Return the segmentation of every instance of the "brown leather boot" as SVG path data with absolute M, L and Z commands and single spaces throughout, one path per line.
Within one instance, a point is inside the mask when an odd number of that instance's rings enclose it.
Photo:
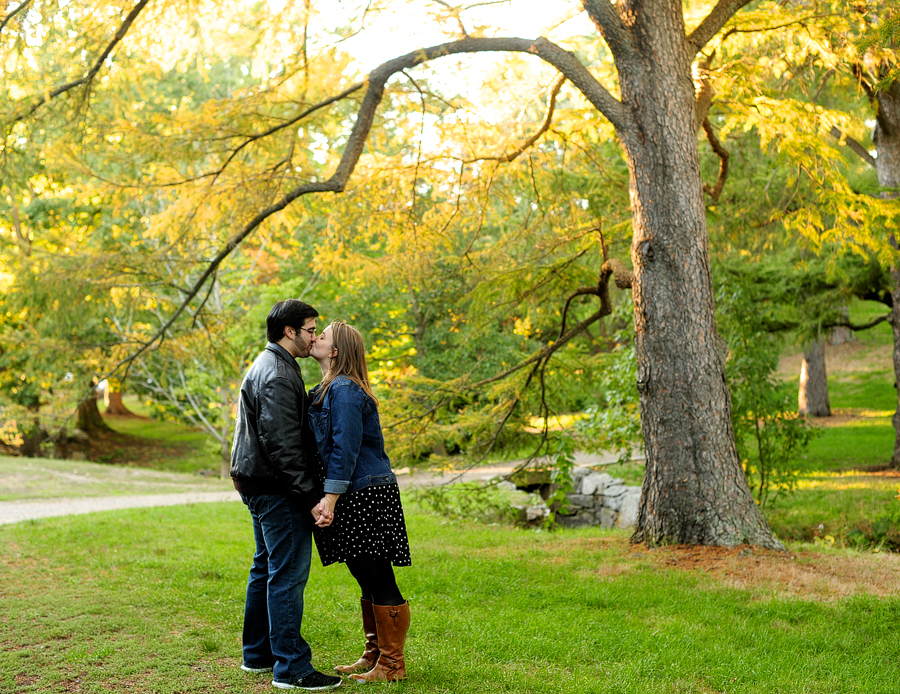
M 334 671 L 343 674 L 349 674 L 366 672 L 372 669 L 378 660 L 379 652 L 375 617 L 372 602 L 361 598 L 362 618 L 366 642 L 363 655 L 352 665 L 340 666 L 335 666 Z
M 354 681 L 361 683 L 384 681 L 398 681 L 406 678 L 406 672 L 404 654 L 405 642 L 410 623 L 410 614 L 408 600 L 400 606 L 387 606 L 373 605 L 379 645 L 380 655 L 374 668 L 365 674 L 358 674 L 351 676 Z

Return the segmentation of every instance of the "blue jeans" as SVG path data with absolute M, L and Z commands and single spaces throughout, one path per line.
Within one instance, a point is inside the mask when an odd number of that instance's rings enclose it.
M 240 494 L 251 514 L 256 547 L 247 587 L 243 632 L 243 658 L 246 665 L 253 667 L 273 667 L 273 679 L 283 682 L 293 682 L 313 672 L 310 647 L 301 635 L 301 624 L 304 604 L 303 595 L 310 571 L 313 520 L 311 513 L 291 503 L 288 498 L 278 495 L 263 495 L 247 496 Z

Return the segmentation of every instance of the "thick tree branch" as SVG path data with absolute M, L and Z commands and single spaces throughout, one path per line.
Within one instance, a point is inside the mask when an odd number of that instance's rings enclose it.
M 696 92 L 695 105 L 695 131 L 698 131 L 707 117 L 715 92 L 709 74 L 709 68 L 715 53 L 694 63 L 692 69 Z
M 28 7 L 32 0 L 24 0 L 11 12 L 0 22 L 0 33 L 15 16 Z
M 513 151 L 501 156 L 483 156 L 461 161 L 464 164 L 470 164 L 479 161 L 497 161 L 503 163 L 508 163 L 514 160 L 536 143 L 539 138 L 548 130 L 551 124 L 555 108 L 557 97 L 562 86 L 566 80 L 565 75 L 560 75 L 553 86 L 550 95 L 548 107 L 545 117 L 539 129 L 523 143 Z
M 876 160 L 859 142 L 844 133 L 836 127 L 832 127 L 829 134 L 836 139 L 843 142 L 854 152 L 858 155 L 868 164 L 875 169 L 876 165 Z
M 579 88 L 585 95 L 617 128 L 625 125 L 626 117 L 621 105 L 573 55 L 544 38 L 533 40 L 517 38 L 476 38 L 468 37 L 459 41 L 438 45 L 412 52 L 384 63 L 369 74 L 367 89 L 343 153 L 334 173 L 327 181 L 306 183 L 289 192 L 278 201 L 261 211 L 233 236 L 208 264 L 205 270 L 184 297 L 171 316 L 141 348 L 118 363 L 106 377 L 113 375 L 123 366 L 128 365 L 162 339 L 224 260 L 267 218 L 282 210 L 299 197 L 311 193 L 342 192 L 362 153 L 387 81 L 395 74 L 433 59 L 455 54 L 483 52 L 525 52 L 538 56 L 555 67 Z M 599 317 L 579 325 L 552 347 L 553 352 Z
M 704 192 L 711 196 L 713 200 L 718 200 L 726 181 L 729 169 L 729 153 L 721 144 L 716 135 L 708 118 L 703 120 L 703 128 L 705 132 L 712 149 L 716 153 L 720 160 L 719 170 L 717 180 L 714 186 L 703 185 Z
M 587 13 L 599 30 L 603 38 L 614 55 L 619 56 L 633 53 L 632 37 L 621 16 L 616 8 L 610 0 L 582 0 L 582 4 Z
M 717 4 L 694 31 L 687 38 L 687 43 L 692 55 L 699 53 L 706 45 L 742 7 L 748 4 L 752 0 L 720 0 Z
M 565 330 L 568 310 L 572 300 L 578 296 L 589 295 L 597 296 L 601 302 L 601 317 L 611 314 L 613 310 L 608 289 L 608 281 L 613 276 L 618 289 L 624 289 L 631 288 L 633 281 L 633 272 L 617 259 L 607 259 L 602 266 L 596 287 L 583 287 L 576 290 L 567 298 L 562 314 L 560 333 L 560 339 L 565 334 Z
M 885 314 L 865 324 L 854 324 L 848 321 L 842 321 L 823 324 L 823 328 L 845 327 L 855 331 L 863 331 L 874 327 L 884 322 L 891 322 L 891 314 Z
M 18 122 L 31 115 L 50 100 L 74 88 L 90 83 L 99 71 L 114 48 L 124 37 L 137 17 L 150 0 L 140 0 L 129 13 L 112 39 L 87 73 L 82 78 L 66 83 L 55 88 L 46 95 L 41 97 L 26 111 L 13 118 L 12 122 Z

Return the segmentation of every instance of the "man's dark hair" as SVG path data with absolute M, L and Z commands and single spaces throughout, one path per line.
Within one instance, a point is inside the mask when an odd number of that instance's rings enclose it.
M 318 312 L 310 305 L 302 301 L 293 299 L 287 299 L 276 303 L 271 309 L 266 321 L 267 329 L 267 339 L 271 342 L 278 342 L 284 335 L 285 328 L 289 326 L 299 331 L 307 319 L 318 317 Z

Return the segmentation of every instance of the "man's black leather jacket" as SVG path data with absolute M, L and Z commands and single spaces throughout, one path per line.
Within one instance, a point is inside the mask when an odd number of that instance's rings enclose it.
M 315 442 L 307 421 L 308 400 L 300 369 L 293 357 L 281 346 L 270 342 L 252 364 L 242 382 L 232 449 L 230 473 L 238 489 L 245 493 L 276 493 L 291 497 L 304 508 L 313 508 L 322 497 L 315 475 Z

